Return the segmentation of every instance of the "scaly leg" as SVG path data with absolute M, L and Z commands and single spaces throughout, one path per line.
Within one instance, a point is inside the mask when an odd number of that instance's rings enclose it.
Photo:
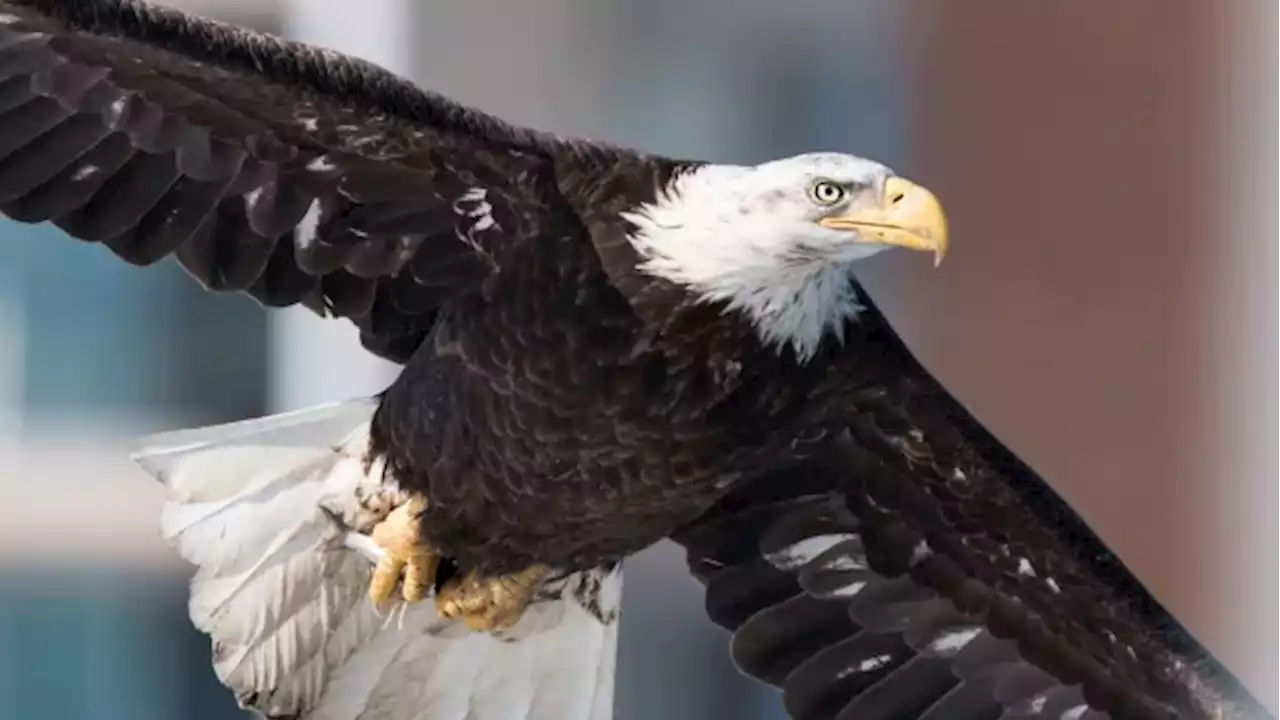
M 434 549 L 422 541 L 419 516 L 426 507 L 426 498 L 416 494 L 410 500 L 396 508 L 381 522 L 374 527 L 370 537 L 386 552 L 376 565 L 369 587 L 369 596 L 376 608 L 391 597 L 403 573 L 402 597 L 408 603 L 418 602 L 426 596 L 434 582 L 439 555 Z
M 543 565 L 531 565 L 525 569 L 505 575 L 482 577 L 473 571 L 458 579 L 453 579 L 443 587 L 436 597 L 437 611 L 442 617 L 449 618 L 463 617 L 468 627 L 474 630 L 499 630 L 515 625 L 531 601 L 540 582 L 547 574 L 549 569 Z

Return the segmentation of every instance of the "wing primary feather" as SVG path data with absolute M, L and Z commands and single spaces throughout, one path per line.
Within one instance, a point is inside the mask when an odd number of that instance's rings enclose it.
M 910 659 L 914 653 L 896 635 L 860 631 L 821 650 L 794 669 L 782 686 L 784 705 L 794 720 L 802 720 L 833 717 L 860 694 Z
M 210 279 L 212 288 L 223 290 L 247 290 L 254 285 L 266 270 L 276 244 L 275 240 L 262 238 L 254 233 L 248 224 L 243 204 L 235 199 L 228 199 L 219 204 L 206 244 L 211 272 Z
M 109 178 L 128 162 L 135 152 L 127 137 L 114 132 L 44 183 L 0 207 L 5 214 L 18 221 L 34 223 L 61 217 L 89 200 Z
M 112 246 L 112 241 L 125 236 L 159 201 L 180 177 L 171 154 L 155 155 L 139 151 L 106 181 L 87 203 L 66 216 L 55 220 L 56 224 L 70 234 L 91 242 L 103 241 Z M 123 258 L 133 250 L 122 244 L 111 247 Z
M 834 638 L 848 637 L 859 629 L 849 619 L 847 609 L 843 603 L 821 600 L 805 594 L 798 594 L 780 603 L 763 609 L 747 618 L 733 634 L 730 647 L 731 657 L 738 668 L 749 675 L 775 685 L 781 685 L 789 674 L 801 663 L 832 643 Z
M 722 627 L 735 628 L 756 612 L 795 596 L 801 591 L 794 578 L 768 565 L 762 559 L 727 568 L 716 574 L 709 583 L 706 609 L 711 620 Z
M 957 685 L 960 681 L 950 672 L 949 663 L 944 659 L 916 656 L 893 670 L 885 677 L 855 697 L 836 716 L 837 720 L 896 720 L 900 718 L 916 718 Z
M 850 597 L 849 611 L 852 619 L 860 625 L 879 631 L 904 632 L 913 620 L 920 605 L 937 597 L 932 589 L 919 585 L 909 576 L 900 576 L 895 578 L 876 577 L 867 583 L 866 587 Z
M 363 317 L 371 311 L 376 297 L 376 281 L 360 278 L 344 271 L 337 271 L 324 276 L 323 281 L 323 291 L 333 314 L 340 317 Z
M 320 281 L 319 277 L 305 273 L 294 260 L 295 252 L 293 243 L 286 237 L 277 238 L 265 268 L 261 274 L 249 289 L 250 294 L 260 302 L 269 307 L 283 307 L 295 304 L 309 295 L 318 288 Z M 255 242 L 260 245 L 264 243 L 260 239 Z
M 0 116 L 0 158 L 6 157 L 13 152 L 31 142 L 39 136 L 51 130 L 72 115 L 71 111 L 59 105 L 56 101 L 45 98 L 38 98 L 22 104 Z
M 0 203 L 9 202 L 45 182 L 101 142 L 110 132 L 96 117 L 78 114 L 0 159 Z
M 0 116 L 1 116 L 30 101 L 36 97 L 30 86 L 30 82 L 24 77 L 17 77 L 0 82 Z
M 223 196 L 230 179 L 202 182 L 181 176 L 152 208 L 125 234 L 109 240 L 105 243 L 124 260 L 136 265 L 148 265 L 166 257 L 186 242 L 212 213 L 213 209 Z
M 997 720 L 1004 712 L 1005 706 L 993 697 L 994 679 L 989 676 L 972 680 L 962 681 L 918 715 L 920 720 Z

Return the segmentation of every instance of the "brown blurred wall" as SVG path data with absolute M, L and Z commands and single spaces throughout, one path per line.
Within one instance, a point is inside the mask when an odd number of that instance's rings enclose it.
M 919 356 L 998 436 L 1047 477 L 1168 608 L 1225 661 L 1274 704 L 1274 656 L 1268 669 L 1251 667 L 1250 624 L 1232 616 L 1233 588 L 1248 589 L 1218 569 L 1232 551 L 1211 540 L 1215 520 L 1201 503 L 1206 484 L 1223 480 L 1199 475 L 1207 430 L 1196 412 L 1204 384 L 1202 347 L 1214 341 L 1204 323 L 1204 246 L 1212 221 L 1206 171 L 1214 116 L 1212 28 L 1224 6 L 1201 0 L 1127 0 L 1123 2 L 933 1 L 910 19 L 915 106 L 907 108 L 910 171 L 940 195 L 952 221 L 953 253 L 937 272 L 906 261 L 888 266 L 889 283 L 910 288 L 896 298 Z M 1265 627 L 1275 636 L 1273 609 Z

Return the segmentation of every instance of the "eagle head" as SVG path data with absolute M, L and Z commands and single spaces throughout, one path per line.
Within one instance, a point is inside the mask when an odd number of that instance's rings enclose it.
M 898 176 L 882 164 L 847 154 L 812 153 L 750 166 L 706 164 L 677 175 L 653 200 L 622 216 L 634 226 L 629 238 L 640 257 L 639 270 L 677 284 L 702 301 L 721 303 L 728 312 L 744 312 L 765 344 L 777 349 L 790 346 L 802 362 L 811 358 L 828 332 L 840 338 L 846 319 L 858 311 L 851 265 L 892 246 L 932 252 L 939 263 L 947 248 L 946 220 L 938 200 L 928 190 Z

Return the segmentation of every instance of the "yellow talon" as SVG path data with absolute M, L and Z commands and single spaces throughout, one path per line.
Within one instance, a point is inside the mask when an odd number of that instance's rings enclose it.
M 427 594 L 434 581 L 440 555 L 421 541 L 419 516 L 426 507 L 426 499 L 420 496 L 413 496 L 409 501 L 394 509 L 384 520 L 374 527 L 371 538 L 386 552 L 375 568 L 369 587 L 369 598 L 378 607 L 390 598 L 403 574 L 402 598 L 409 603 L 421 601 Z
M 444 618 L 463 618 L 470 629 L 479 631 L 504 629 L 513 625 L 518 621 L 531 601 L 540 581 L 547 575 L 549 569 L 543 565 L 533 565 L 520 571 L 505 575 L 481 577 L 474 570 L 459 579 L 451 580 L 436 596 L 437 612 Z

